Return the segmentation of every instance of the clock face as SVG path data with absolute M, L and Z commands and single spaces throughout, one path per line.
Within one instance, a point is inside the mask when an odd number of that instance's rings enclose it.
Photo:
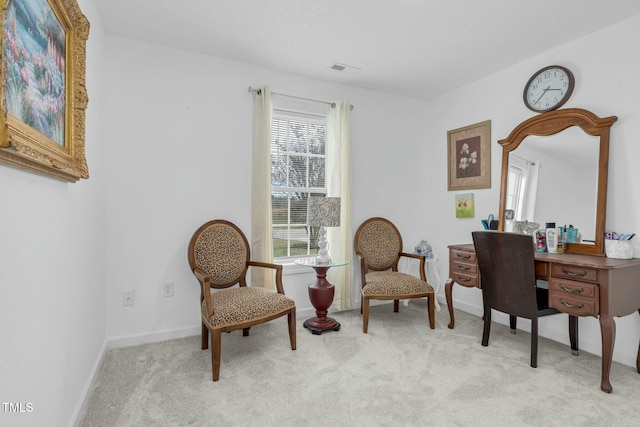
M 564 67 L 558 66 L 550 66 L 542 69 L 535 73 L 526 84 L 523 96 L 525 104 L 530 110 L 537 112 L 546 112 L 560 107 L 569 99 L 574 87 L 574 77 L 570 70 Z

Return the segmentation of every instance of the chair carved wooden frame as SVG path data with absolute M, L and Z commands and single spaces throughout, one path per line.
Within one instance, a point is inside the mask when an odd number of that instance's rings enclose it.
M 244 336 L 248 336 L 250 327 L 287 315 L 289 337 L 292 350 L 296 350 L 296 309 L 294 301 L 284 295 L 282 279 L 282 266 L 263 262 L 251 261 L 249 244 L 244 234 L 235 224 L 224 220 L 212 220 L 202 225 L 192 236 L 188 250 L 188 259 L 191 270 L 200 283 L 201 292 L 200 299 L 202 324 L 201 349 L 208 349 L 209 332 L 211 336 L 212 376 L 214 382 L 219 379 L 221 356 L 221 333 L 242 329 Z M 261 287 L 247 286 L 246 276 L 249 266 L 274 270 L 277 292 Z M 212 288 L 219 290 L 212 293 Z M 235 284 L 240 286 L 232 288 Z
M 435 324 L 434 314 L 435 308 L 434 300 L 435 296 L 433 287 L 427 283 L 425 271 L 425 256 L 402 252 L 403 247 L 401 235 L 397 228 L 389 220 L 379 217 L 372 217 L 363 222 L 357 230 L 354 239 L 355 252 L 359 259 L 361 274 L 361 314 L 363 314 L 363 332 L 368 333 L 369 305 L 371 299 L 380 300 L 394 300 L 394 312 L 399 312 L 399 299 L 427 298 L 430 328 L 434 330 Z M 401 257 L 419 260 L 419 266 L 420 278 L 398 271 L 398 264 Z

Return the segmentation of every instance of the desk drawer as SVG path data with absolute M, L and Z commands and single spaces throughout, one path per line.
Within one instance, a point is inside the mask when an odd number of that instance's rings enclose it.
M 598 279 L 598 270 L 590 268 L 586 268 L 577 266 L 568 266 L 560 264 L 552 264 L 552 276 L 556 277 L 569 279 L 574 280 L 587 281 L 597 283 Z
M 459 261 L 471 263 L 475 264 L 476 262 L 476 256 L 475 252 L 464 251 L 460 250 L 452 249 L 450 251 L 450 257 L 452 261 Z
M 453 272 L 455 273 L 470 274 L 477 275 L 477 264 L 473 263 L 463 262 L 459 262 L 455 260 L 452 260 Z
M 599 313 L 599 288 L 597 285 L 575 281 L 552 279 L 549 283 L 549 305 L 561 311 L 572 315 L 581 316 L 592 316 L 597 317 Z
M 452 276 L 453 281 L 463 286 L 468 287 L 478 287 L 478 276 L 476 275 L 460 273 L 454 271 L 450 273 Z
M 552 279 L 549 284 L 549 289 L 550 293 L 564 294 L 568 297 L 578 296 L 577 297 L 594 299 L 598 298 L 598 286 L 594 284 L 584 283 L 575 281 Z
M 597 317 L 599 312 L 599 306 L 597 300 L 574 297 L 568 297 L 564 295 L 554 294 L 550 293 L 549 298 L 549 306 L 557 309 L 565 313 L 576 316 L 592 316 Z

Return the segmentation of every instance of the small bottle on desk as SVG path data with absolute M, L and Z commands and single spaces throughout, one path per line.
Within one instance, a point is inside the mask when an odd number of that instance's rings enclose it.
M 555 223 L 551 222 L 546 224 L 546 240 L 547 252 L 551 254 L 558 253 L 558 232 L 555 227 Z

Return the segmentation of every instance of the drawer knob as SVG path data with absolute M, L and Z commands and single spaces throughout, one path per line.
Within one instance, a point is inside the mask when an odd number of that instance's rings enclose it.
M 565 292 L 574 294 L 578 294 L 582 293 L 584 289 L 582 288 L 570 289 L 563 285 L 559 285 L 559 288 Z
M 587 274 L 586 271 L 576 272 L 571 271 L 564 268 L 561 269 L 561 270 L 563 274 L 566 274 L 567 276 L 576 277 L 582 277 L 586 275 Z
M 464 277 L 461 277 L 457 279 L 461 282 L 470 282 L 472 279 Z
M 562 300 L 560 300 L 560 303 L 564 306 L 568 308 L 577 309 L 582 309 L 584 306 L 584 304 L 570 304 Z
M 459 253 L 456 253 L 456 256 L 459 258 L 466 259 L 470 259 L 471 256 L 467 254 L 468 255 L 463 255 Z
M 472 268 L 469 266 L 458 265 L 455 267 L 459 270 L 466 271 L 468 271 Z

